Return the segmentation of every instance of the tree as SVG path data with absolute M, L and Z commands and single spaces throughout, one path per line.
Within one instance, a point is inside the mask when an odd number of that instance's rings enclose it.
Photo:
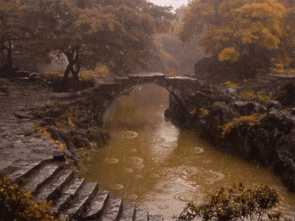
M 3 71 L 7 71 L 9 72 L 13 70 L 14 66 L 14 58 L 15 52 L 19 49 L 19 45 L 27 39 L 29 38 L 29 34 L 30 30 L 24 24 L 22 19 L 21 19 L 24 13 L 22 9 L 22 2 L 15 0 L 8 1 L 0 0 L 0 31 L 1 29 L 0 36 L 0 59 L 1 57 L 0 63 L 1 67 L 0 68 Z
M 183 40 L 188 40 L 196 36 L 199 36 L 201 47 L 202 45 L 207 53 L 217 58 L 219 61 L 229 63 L 237 63 L 249 72 L 256 73 L 258 69 L 269 67 L 273 57 L 275 57 L 279 50 L 283 41 L 284 33 L 284 21 L 287 11 L 282 2 L 278 0 L 194 0 L 189 6 L 185 16 L 183 28 L 181 32 L 181 36 Z
M 136 1 L 132 0 L 96 0 L 92 1 L 80 0 L 55 0 L 47 1 L 43 0 L 11 1 L 0 0 L 0 11 L 2 30 L 1 50 L 1 55 L 6 58 L 5 63 L 12 67 L 11 50 L 18 50 L 17 54 L 22 55 L 22 59 L 29 58 L 34 60 L 47 58 L 49 54 L 53 54 L 58 57 L 65 57 L 68 62 L 64 71 L 64 82 L 73 82 L 76 87 L 79 81 L 79 76 L 81 69 L 93 69 L 99 64 L 107 65 L 112 72 L 116 74 L 126 74 L 137 68 L 146 66 L 153 51 L 153 33 L 164 30 L 168 20 L 172 15 L 169 8 L 155 6 L 145 0 L 140 0 Z
M 96 37 L 100 28 L 105 26 L 104 19 L 106 16 L 97 8 L 92 9 L 94 10 L 78 8 L 72 1 L 64 0 L 56 0 L 50 1 L 34 0 L 27 4 L 27 10 L 31 12 L 25 17 L 29 21 L 39 21 L 35 23 L 36 29 L 34 39 L 31 44 L 38 47 L 32 48 L 33 56 L 37 56 L 37 54 L 42 54 L 44 57 L 53 51 L 58 56 L 65 56 L 67 60 L 67 65 L 64 72 L 64 81 L 69 82 L 69 76 L 71 75 L 76 88 L 79 81 L 79 75 L 81 67 L 90 68 L 95 66 L 97 57 L 95 51 L 97 43 Z
M 288 65 L 292 68 L 295 68 L 295 28 L 294 30 L 295 24 L 295 2 L 293 2 L 293 7 L 289 7 L 288 10 L 287 16 L 285 18 L 285 24 L 284 28 L 285 28 L 284 36 L 284 40 L 282 46 L 282 50 L 281 57 L 283 57 L 285 61 L 284 63 Z M 291 3 L 286 6 L 292 6 Z
M 45 54 L 53 51 L 61 55 L 66 56 L 68 63 L 64 73 L 64 80 L 68 81 L 69 75 L 72 75 L 74 82 L 78 82 L 81 68 L 89 69 L 94 68 L 98 64 L 104 64 L 108 66 L 112 72 L 118 74 L 129 73 L 138 66 L 144 66 L 148 58 L 151 54 L 152 42 L 152 35 L 155 31 L 156 22 L 149 11 L 155 11 L 145 0 L 137 1 L 124 0 L 118 1 L 106 1 L 60 0 L 45 1 L 39 0 L 31 1 L 28 7 L 31 12 L 28 20 L 38 20 L 38 24 L 36 25 L 39 29 L 35 39 L 41 47 L 37 48 L 34 52 Z M 163 14 L 169 14 L 165 10 Z M 160 10 L 157 8 L 158 15 Z

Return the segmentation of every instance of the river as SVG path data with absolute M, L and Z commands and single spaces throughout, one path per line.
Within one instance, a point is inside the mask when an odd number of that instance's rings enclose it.
M 169 93 L 164 89 L 153 84 L 135 87 L 128 95 L 123 95 L 116 99 L 105 114 L 105 127 L 111 132 L 111 140 L 106 147 L 91 151 L 87 150 L 80 153 L 81 157 L 80 165 L 81 169 L 81 174 L 89 180 L 99 182 L 102 187 L 127 200 L 135 201 L 153 214 L 162 214 L 166 219 L 170 220 L 181 212 L 182 208 L 190 201 L 201 203 L 205 201 L 208 194 L 213 193 L 220 187 L 243 183 L 248 185 L 267 184 L 277 189 L 281 198 L 281 209 L 286 212 L 295 211 L 295 195 L 288 192 L 277 177 L 269 170 L 243 160 L 238 157 L 221 151 L 198 136 L 197 132 L 186 130 L 180 130 L 171 123 L 165 120 L 164 113 L 169 104 Z

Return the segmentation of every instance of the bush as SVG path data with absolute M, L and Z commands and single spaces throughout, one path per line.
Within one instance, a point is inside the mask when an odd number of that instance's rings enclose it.
M 241 116 L 237 118 L 235 118 L 231 121 L 225 124 L 224 123 L 223 130 L 223 137 L 225 137 L 230 134 L 233 129 L 243 124 L 250 125 L 248 126 L 253 126 L 257 124 L 260 119 L 260 116 L 257 114 L 253 114 L 251 115 Z
M 224 81 L 224 85 L 223 83 L 224 87 L 231 89 L 235 89 L 239 88 L 239 84 L 232 81 L 226 81 L 225 83 Z
M 241 219 L 242 220 L 254 220 L 255 216 L 257 221 L 267 217 L 268 220 L 280 219 L 281 218 L 280 214 L 275 215 L 268 212 L 279 203 L 279 197 L 276 191 L 267 186 L 258 186 L 252 189 L 246 188 L 241 183 L 239 186 L 235 186 L 226 189 L 222 188 L 215 194 L 211 196 L 208 203 L 197 207 L 192 204 L 189 204 L 182 213 L 179 218 L 179 220 L 186 221 L 190 221 L 194 219 L 199 216 L 205 221 L 213 220 L 220 221 L 225 221 Z
M 261 91 L 256 92 L 256 91 L 248 89 L 240 91 L 239 96 L 241 98 L 244 100 L 253 101 L 261 102 L 262 103 L 266 103 L 270 101 L 271 100 L 271 96 L 268 94 Z
M 208 116 L 209 114 L 209 110 L 205 108 L 196 108 L 190 113 L 197 117 L 198 117 L 202 118 Z
M 31 194 L 23 191 L 16 185 L 7 179 L 1 176 L 0 179 L 0 220 L 11 221 L 58 221 L 49 213 L 49 206 L 45 203 L 38 203 L 33 200 Z

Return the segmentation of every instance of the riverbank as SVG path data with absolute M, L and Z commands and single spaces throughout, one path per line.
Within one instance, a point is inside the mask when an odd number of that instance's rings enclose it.
M 217 146 L 222 147 L 224 150 L 232 152 L 244 158 L 255 162 L 270 168 L 279 176 L 290 191 L 295 192 L 295 153 L 294 149 L 295 143 L 294 85 L 290 84 L 284 86 L 284 82 L 273 82 L 267 85 L 272 89 L 266 88 L 265 89 L 272 92 L 267 96 L 257 96 L 258 92 L 250 96 L 241 96 L 242 89 L 221 87 L 211 87 L 206 94 L 197 93 L 192 96 L 183 97 L 183 101 L 189 109 L 189 112 L 183 112 L 184 110 L 178 108 L 177 103 L 172 103 L 167 113 L 168 117 L 172 118 L 173 122 L 180 126 L 192 128 L 195 128 L 201 131 L 204 137 Z M 186 116 L 186 120 L 182 120 L 182 116 Z M 224 98 L 222 101 L 220 97 Z
M 79 105 L 86 104 L 79 100 L 79 94 L 84 92 L 59 94 L 53 93 L 51 88 L 37 81 L 33 81 L 26 79 L 0 79 L 0 98 L 1 108 L 0 134 L 1 138 L 0 143 L 0 178 L 7 177 L 14 183 L 19 185 L 21 191 L 25 191 L 32 194 L 32 200 L 39 202 L 50 202 L 50 214 L 61 218 L 61 220 L 89 220 L 95 218 L 102 220 L 162 220 L 162 216 L 154 216 L 144 210 L 135 204 L 127 203 L 106 190 L 102 189 L 101 185 L 96 182 L 90 182 L 80 176 L 76 169 L 75 164 L 78 160 L 76 156 L 78 145 L 70 149 L 63 136 L 63 132 L 58 128 L 54 131 L 51 127 L 62 125 L 61 129 L 65 130 L 66 126 L 68 126 L 77 133 L 84 128 L 75 128 L 74 122 L 83 122 L 71 115 L 71 121 L 68 114 L 80 106 L 82 111 L 88 111 L 83 107 Z M 88 136 L 82 136 L 72 141 L 80 142 L 83 140 L 89 145 Z M 11 201 L 7 203 L 5 197 L 2 202 L 9 208 Z M 55 139 L 54 134 L 64 139 Z M 89 120 L 88 129 L 92 129 L 91 125 Z M 2 216 L 7 217 L 6 210 Z M 98 134 L 100 143 L 102 141 L 99 133 Z M 64 125 L 64 119 L 69 121 Z M 6 186 L 4 186 L 4 191 L 6 191 Z
M 4 168 L 18 160 L 24 160 L 45 159 L 51 156 L 57 155 L 62 155 L 62 152 L 60 151 L 59 144 L 52 140 L 48 140 L 41 132 L 39 126 L 40 120 L 34 117 L 34 111 L 54 102 L 50 97 L 51 93 L 49 89 L 46 87 L 36 83 L 21 79 L 7 80 L 9 79 L 0 79 L 0 104 L 1 108 L 0 115 L 0 153 L 0 169 Z

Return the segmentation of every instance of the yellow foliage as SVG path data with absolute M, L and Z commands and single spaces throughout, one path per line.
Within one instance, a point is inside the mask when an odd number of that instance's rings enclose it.
M 257 95 L 258 100 L 261 102 L 266 103 L 270 101 L 271 99 L 272 98 L 268 95 L 264 93 L 260 92 L 258 92 Z
M 7 179 L 1 176 L 0 179 L 0 207 L 1 209 L 0 220 L 6 220 L 29 221 L 58 221 L 49 211 L 49 205 L 45 203 L 38 203 L 33 200 L 31 194 L 23 191 L 16 185 Z
M 96 69 L 92 69 L 82 70 L 81 73 L 81 79 L 84 80 L 93 80 L 97 77 L 105 77 L 109 75 L 110 74 L 110 70 L 109 70 L 108 66 L 107 66 L 103 64 L 99 64 L 94 68 Z
M 231 81 L 226 81 L 225 83 L 224 81 L 224 85 L 226 88 L 230 88 L 235 89 L 239 87 L 239 84 Z
M 57 140 L 53 139 L 51 135 L 48 131 L 47 128 L 41 127 L 39 127 L 36 129 L 39 134 L 51 144 L 57 146 L 60 151 L 64 151 L 65 149 L 65 144 Z
M 286 71 L 285 70 L 284 64 L 280 63 L 276 63 L 278 64 L 275 64 L 273 69 L 272 70 L 273 73 L 278 74 L 282 74 Z
M 239 59 L 240 54 L 239 53 L 235 48 L 231 47 L 232 48 L 225 48 L 219 53 L 218 57 L 219 61 L 224 62 L 228 62 L 233 63 L 238 61 Z
M 240 59 L 245 57 L 254 58 L 256 54 L 260 49 L 265 50 L 269 50 L 279 49 L 286 37 L 284 23 L 288 11 L 281 0 L 229 0 L 225 1 L 199 0 L 195 0 L 190 3 L 184 19 L 184 24 L 181 33 L 182 40 L 193 39 L 197 36 L 200 43 L 208 53 L 218 57 L 219 61 L 226 62 L 236 62 Z
M 260 91 L 256 92 L 254 90 L 246 89 L 248 90 L 244 90 L 239 93 L 239 95 L 242 99 L 247 100 L 254 100 L 264 103 L 265 103 L 272 99 L 271 98 L 268 94 L 264 94 L 266 93 Z
M 205 117 L 209 115 L 209 110 L 205 108 L 196 108 L 190 113 L 199 117 Z
M 257 114 L 252 114 L 254 115 L 241 116 L 237 118 L 236 118 L 229 122 L 225 124 L 224 123 L 223 130 L 223 136 L 225 137 L 230 134 L 233 129 L 243 124 L 248 124 L 246 125 L 252 126 L 256 125 L 259 121 L 261 117 L 261 116 Z
M 252 100 L 256 98 L 256 94 L 254 90 L 246 89 L 248 90 L 244 90 L 239 93 L 239 96 L 244 99 L 248 100 Z

